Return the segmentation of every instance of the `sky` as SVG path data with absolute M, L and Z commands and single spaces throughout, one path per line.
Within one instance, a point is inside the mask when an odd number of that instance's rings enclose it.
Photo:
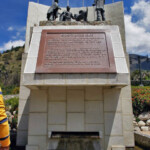
M 138 54 L 143 55 L 148 55 L 150 56 L 150 6 L 150 0 L 122 0 L 123 1 L 124 1 L 125 22 L 126 32 L 126 38 L 127 52 L 130 53 Z M 0 15 L 0 52 L 11 49 L 12 47 L 23 46 L 25 41 L 25 35 L 26 27 L 27 15 L 28 5 L 29 1 L 36 2 L 39 0 L 37 0 L 1 0 L 0 7 L 1 12 Z M 81 7 L 82 5 L 82 0 L 70 0 L 70 6 L 73 7 Z M 39 1 L 39 3 L 47 5 L 51 5 L 52 0 L 40 0 Z M 94 0 L 84 0 L 84 6 L 91 6 Z M 59 5 L 64 8 L 67 4 L 67 0 L 58 0 L 60 1 Z M 112 3 L 113 0 L 105 0 L 107 4 Z M 114 0 L 114 2 L 121 1 L 121 0 Z

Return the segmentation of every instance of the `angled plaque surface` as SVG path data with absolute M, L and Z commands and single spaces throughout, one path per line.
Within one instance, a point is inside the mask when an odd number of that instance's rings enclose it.
M 80 30 L 75 29 L 73 30 L 43 30 L 42 32 L 39 51 L 38 56 L 36 68 L 36 73 L 116 73 L 116 69 L 115 64 L 111 38 L 110 36 L 110 32 L 107 30 L 101 30 L 87 29 L 89 30 L 84 29 Z

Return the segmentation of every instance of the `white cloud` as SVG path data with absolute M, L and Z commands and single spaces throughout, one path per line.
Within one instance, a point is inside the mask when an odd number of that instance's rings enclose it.
M 13 47 L 23 46 L 25 42 L 26 41 L 20 40 L 16 40 L 18 41 L 10 41 L 6 43 L 2 44 L 4 45 L 0 47 L 0 51 L 4 51 L 9 50 Z
M 19 27 L 18 31 L 22 32 L 26 30 L 26 27 L 24 26 L 20 28 Z
M 13 31 L 14 29 L 12 26 L 8 27 L 7 31 L 8 30 L 9 31 Z
M 11 27 L 8 27 L 7 31 L 15 31 L 16 33 L 13 32 L 13 35 L 11 37 L 12 40 L 19 39 L 24 39 L 25 34 L 24 36 L 26 28 L 25 26 L 19 27 L 14 26 L 16 27 L 9 26 Z M 15 35 L 14 36 L 14 34 L 15 34 Z
M 24 32 L 19 32 L 21 31 L 15 33 L 17 34 L 10 37 L 14 40 L 17 39 L 24 39 Z
M 7 30 L 10 31 L 14 31 L 14 30 L 18 32 L 23 32 L 27 29 L 26 28 L 25 26 L 19 27 L 15 26 L 17 27 L 14 27 L 10 26 L 10 28 L 9 26 Z
M 17 31 L 16 36 L 20 36 L 20 32 L 18 32 Z
M 15 36 L 10 37 L 14 40 L 18 38 Z
M 148 15 L 147 10 L 144 10 L 144 6 L 150 10 L 150 2 L 148 2 L 145 0 L 140 0 L 134 4 L 131 8 L 131 14 L 129 15 L 125 15 L 125 19 L 126 33 L 127 50 L 129 53 L 144 54 L 150 54 L 150 33 L 148 29 L 147 28 L 150 24 L 150 12 Z M 136 21 L 134 22 L 132 21 L 134 17 L 136 17 Z
M 132 15 L 137 15 L 139 18 L 137 22 L 138 24 L 147 28 L 149 28 L 150 24 L 150 1 L 142 0 L 140 0 L 134 4 L 131 8 L 132 12 Z

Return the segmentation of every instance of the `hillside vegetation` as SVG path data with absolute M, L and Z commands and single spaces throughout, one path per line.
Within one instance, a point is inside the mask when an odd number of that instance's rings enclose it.
M 17 94 L 19 91 L 20 80 L 21 66 L 22 55 L 24 48 L 25 47 L 15 47 L 17 48 L 12 48 L 12 49 L 1 54 L 0 52 L 0 86 L 2 87 L 3 93 L 4 95 L 9 94 Z

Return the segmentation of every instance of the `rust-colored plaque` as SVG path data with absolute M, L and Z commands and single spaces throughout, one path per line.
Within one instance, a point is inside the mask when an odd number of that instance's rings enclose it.
M 79 30 L 73 29 L 75 30 L 43 30 L 42 33 L 39 52 L 38 57 L 36 69 L 36 73 L 116 73 L 116 70 L 114 58 L 110 33 L 108 30 L 95 30 L 91 29 L 87 30 L 81 29 L 83 30 Z

